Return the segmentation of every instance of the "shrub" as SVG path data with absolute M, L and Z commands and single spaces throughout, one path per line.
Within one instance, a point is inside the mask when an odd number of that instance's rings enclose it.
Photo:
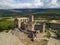
M 44 37 L 48 37 L 48 39 L 51 35 L 49 31 L 50 30 L 46 30 L 46 35 L 45 33 Z
M 8 31 L 10 30 L 5 30 L 6 33 L 10 32 Z
M 57 36 L 60 40 L 60 32 L 59 29 L 56 33 Z

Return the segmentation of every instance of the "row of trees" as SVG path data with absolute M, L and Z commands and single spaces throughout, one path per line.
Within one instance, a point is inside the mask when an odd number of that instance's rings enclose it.
M 1 19 L 0 22 L 0 31 L 12 29 L 14 29 L 14 21 L 5 19 Z

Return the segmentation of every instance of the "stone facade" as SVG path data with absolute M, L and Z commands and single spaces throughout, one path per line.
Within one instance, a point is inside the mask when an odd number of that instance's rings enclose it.
M 17 18 L 17 20 L 15 22 L 17 22 L 16 25 L 18 25 L 17 27 L 19 28 L 21 28 L 21 26 L 25 24 L 25 28 L 26 30 L 30 30 L 30 31 L 36 31 L 35 29 L 38 28 L 38 30 L 40 30 L 41 31 L 42 30 L 43 33 L 43 30 L 45 30 L 45 25 L 41 24 L 41 23 L 38 24 L 37 22 L 35 22 L 35 20 L 34 20 L 34 16 L 29 16 L 29 17 L 21 17 L 21 18 Z M 38 26 L 36 27 L 36 25 Z M 41 25 L 40 24 L 41 24 Z M 39 26 L 40 25 L 40 26 Z M 39 28 L 38 28 L 39 27 Z
M 24 22 L 28 22 L 29 19 L 26 17 L 20 17 L 22 18 L 17 18 L 15 21 L 16 25 L 19 25 L 16 27 L 20 28 L 22 23 Z M 16 22 L 17 22 L 17 23 L 16 24 Z

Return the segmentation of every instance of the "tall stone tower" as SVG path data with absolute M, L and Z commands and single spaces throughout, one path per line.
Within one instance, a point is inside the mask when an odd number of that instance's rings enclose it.
M 34 28 L 34 16 L 32 15 L 33 16 L 29 16 L 29 20 L 30 26 L 31 29 L 29 30 L 34 31 L 35 31 Z
M 34 16 L 32 15 L 30 16 L 29 17 L 29 22 L 33 22 L 34 20 Z

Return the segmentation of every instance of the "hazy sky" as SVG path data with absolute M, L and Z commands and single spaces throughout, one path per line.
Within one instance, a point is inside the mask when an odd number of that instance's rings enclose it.
M 7 9 L 20 8 L 60 8 L 60 0 L 0 0 L 0 9 Z

